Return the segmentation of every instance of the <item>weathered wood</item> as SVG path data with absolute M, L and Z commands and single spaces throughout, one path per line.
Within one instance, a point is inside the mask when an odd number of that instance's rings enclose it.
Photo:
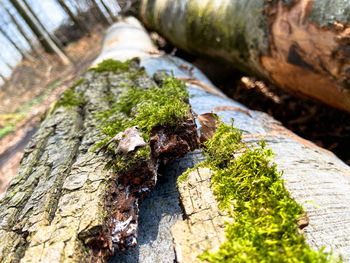
M 260 76 L 271 81 L 280 87 L 299 95 L 310 97 L 332 106 L 350 112 L 350 83 L 349 34 L 350 8 L 347 0 L 297 0 L 293 1 L 227 0 L 214 1 L 210 0 L 140 0 L 134 2 L 138 10 L 138 15 L 147 27 L 158 32 L 173 44 L 189 52 L 209 57 L 226 62 L 243 71 Z
M 106 260 L 110 252 L 112 231 L 108 222 L 112 213 L 108 209 L 113 199 L 111 185 L 119 185 L 112 171 L 104 168 L 109 159 L 102 151 L 98 154 L 88 150 L 101 138 L 96 113 L 106 109 L 111 105 L 106 102 L 106 96 L 112 92 L 114 101 L 121 97 L 130 84 L 146 87 L 155 84 L 146 74 L 130 80 L 130 73 L 112 74 L 89 71 L 84 76 L 85 81 L 74 89 L 86 103 L 71 107 L 60 106 L 46 118 L 27 149 L 17 176 L 12 181 L 5 195 L 0 201 L 0 262 L 93 262 Z M 127 60 L 136 56 L 140 57 L 141 63 L 150 76 L 160 70 L 171 73 L 180 78 L 196 78 L 196 82 L 189 82 L 190 103 L 197 115 L 215 111 L 225 123 L 230 123 L 233 116 L 237 128 L 243 130 L 245 141 L 259 141 L 263 135 L 275 154 L 275 160 L 279 169 L 284 171 L 285 185 L 297 202 L 302 203 L 310 218 L 310 224 L 304 230 L 309 244 L 316 248 L 326 247 L 344 255 L 345 262 L 350 262 L 349 246 L 350 168 L 330 153 L 296 136 L 266 114 L 250 110 L 222 95 L 199 70 L 178 58 L 155 53 L 154 47 L 144 30 L 135 19 L 129 18 L 108 29 L 101 55 L 94 64 L 108 58 Z M 176 176 L 202 159 L 201 152 L 195 152 L 169 166 L 162 167 L 160 181 L 169 181 L 166 188 L 159 187 L 140 208 L 139 220 L 141 227 L 138 246 L 126 252 L 118 252 L 111 262 L 156 262 L 173 262 L 176 258 L 188 263 L 187 258 L 194 258 L 193 254 L 188 253 L 193 245 L 192 239 L 186 239 L 182 234 L 200 231 L 199 239 L 207 230 L 209 235 L 215 237 L 199 215 L 209 200 L 200 195 L 190 195 L 194 202 L 190 206 L 186 183 L 179 185 L 185 215 L 189 217 L 183 221 L 175 187 Z M 210 196 L 209 173 L 205 180 L 196 180 L 196 187 Z M 198 243 L 198 253 L 216 242 Z M 173 238 L 170 233 L 170 228 L 176 221 L 181 222 L 173 227 Z M 210 202 L 209 208 L 216 212 L 216 207 Z M 173 248 L 172 237 L 176 245 L 176 257 Z M 197 217 L 199 221 L 195 224 L 190 220 Z

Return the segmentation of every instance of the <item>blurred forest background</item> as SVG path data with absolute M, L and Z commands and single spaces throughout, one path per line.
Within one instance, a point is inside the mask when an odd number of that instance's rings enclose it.
M 57 98 L 62 91 L 70 86 L 90 65 L 99 53 L 104 32 L 106 28 L 114 22 L 120 9 L 116 0 L 0 0 L 0 7 L 0 193 L 4 191 L 9 180 L 15 174 L 25 146 L 35 131 L 40 118 L 45 111 Z
M 55 102 L 62 91 L 70 87 L 89 66 L 99 53 L 104 32 L 109 25 L 116 21 L 122 7 L 127 8 L 133 0 L 0 0 L 0 193 L 4 191 L 10 179 L 15 175 L 25 147 L 36 130 L 45 111 Z M 219 64 L 206 58 L 198 57 L 177 49 L 154 32 L 150 32 L 152 38 L 159 48 L 169 54 L 179 56 L 187 60 L 204 71 L 213 82 L 229 96 L 254 110 L 264 111 L 283 123 L 283 125 L 304 138 L 311 140 L 319 146 L 332 151 L 346 163 L 350 165 L 350 118 L 349 114 L 315 102 L 298 98 L 259 79 L 241 73 L 227 65 Z

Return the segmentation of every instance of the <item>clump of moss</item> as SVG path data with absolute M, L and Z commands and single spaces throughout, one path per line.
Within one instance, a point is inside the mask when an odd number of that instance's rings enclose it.
M 55 111 L 58 107 L 63 106 L 67 108 L 70 108 L 80 106 L 85 104 L 86 103 L 83 97 L 83 94 L 81 93 L 76 93 L 73 88 L 70 88 L 63 92 L 62 96 L 61 97 L 55 104 L 52 111 Z
M 72 85 L 72 88 L 74 88 L 83 83 L 84 79 L 85 78 L 80 77 L 82 78 L 77 79 Z
M 137 72 L 133 72 L 129 74 L 129 78 L 132 80 L 134 80 L 138 77 L 136 76 L 141 76 L 146 74 L 146 71 L 145 70 L 141 70 Z
M 120 100 L 113 105 L 107 110 L 97 114 L 97 118 L 101 121 L 101 126 L 102 134 L 106 136 L 105 139 L 97 143 L 92 149 L 92 151 L 102 147 L 112 138 L 117 134 L 133 126 L 137 126 L 142 133 L 144 139 L 147 143 L 150 138 L 152 128 L 159 126 L 167 126 L 176 125 L 187 117 L 189 108 L 185 101 L 189 99 L 185 84 L 173 77 L 168 76 L 164 80 L 161 87 L 154 86 L 148 89 L 142 89 L 135 87 L 131 87 Z M 130 153 L 126 155 L 116 156 L 116 166 L 120 169 L 125 169 L 129 167 L 131 163 L 142 158 L 150 158 L 150 150 L 149 145 L 141 148 L 134 153 Z M 109 146 L 109 150 L 113 151 L 112 146 Z
M 294 201 L 285 188 L 281 175 L 277 172 L 275 164 L 271 164 L 270 160 L 273 155 L 272 151 L 267 148 L 263 139 L 256 148 L 242 142 L 242 132 L 230 125 L 220 123 L 214 136 L 208 141 L 204 143 L 206 161 L 198 165 L 208 167 L 214 172 L 211 179 L 213 191 L 219 202 L 219 208 L 228 212 L 234 219 L 233 224 L 227 224 L 226 233 L 226 241 L 221 245 L 219 250 L 213 253 L 207 251 L 198 258 L 210 262 L 315 262 L 329 262 L 330 254 L 313 250 L 306 244 L 304 236 L 298 232 L 297 221 L 304 213 L 302 207 Z
M 130 62 L 133 60 L 127 60 L 126 62 L 122 62 L 117 60 L 109 59 L 107 59 L 98 64 L 97 67 L 89 68 L 88 71 L 92 71 L 99 72 L 99 73 L 108 71 L 112 72 L 117 73 L 118 71 L 125 72 L 129 71 L 130 67 Z

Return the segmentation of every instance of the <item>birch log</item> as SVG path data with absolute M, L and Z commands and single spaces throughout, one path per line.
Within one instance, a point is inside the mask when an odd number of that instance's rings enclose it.
M 138 15 L 147 27 L 158 32 L 177 47 L 192 53 L 209 57 L 220 61 L 224 61 L 243 71 L 262 77 L 269 80 L 278 86 L 300 96 L 312 98 L 337 108 L 350 112 L 350 3 L 346 0 L 296 0 L 292 1 L 228 0 L 134 0 Z
M 128 74 L 97 73 L 88 72 L 83 83 L 76 87 L 76 91 L 81 91 L 87 103 L 78 107 L 67 108 L 59 107 L 45 120 L 27 148 L 17 176 L 12 181 L 6 193 L 0 200 L 0 262 L 90 262 L 107 261 L 110 254 L 109 247 L 112 237 L 112 231 L 108 226 L 111 214 L 110 206 L 106 205 L 106 200 L 114 200 L 114 186 L 118 186 L 112 171 L 104 169 L 107 159 L 102 153 L 98 154 L 88 151 L 99 138 L 98 124 L 94 117 L 96 112 L 108 108 L 105 97 L 111 91 L 116 101 L 124 91 Z M 94 64 L 108 58 L 123 60 L 138 56 L 147 73 L 151 75 L 160 70 L 187 81 L 190 94 L 190 104 L 197 114 L 215 111 L 225 122 L 230 123 L 233 117 L 238 128 L 242 129 L 246 141 L 260 140 L 263 135 L 275 153 L 275 161 L 284 174 L 286 186 L 296 200 L 304 205 L 310 217 L 310 224 L 304 231 L 309 244 L 317 249 L 324 246 L 328 249 L 334 249 L 335 253 L 342 253 L 346 262 L 350 262 L 350 243 L 348 237 L 350 233 L 350 168 L 332 154 L 297 136 L 284 128 L 276 121 L 264 113 L 249 110 L 242 105 L 228 98 L 214 87 L 204 75 L 190 64 L 176 57 L 166 56 L 156 51 L 145 31 L 136 19 L 128 18 L 114 25 L 107 31 L 101 55 Z M 175 186 L 176 177 L 203 158 L 198 150 L 184 158 L 162 168 L 158 182 L 162 183 L 140 207 L 139 246 L 127 251 L 118 251 L 110 262 L 173 262 L 177 259 L 181 262 L 194 262 L 196 253 L 200 253 L 208 246 L 216 246 L 223 238 L 223 228 L 222 219 L 211 218 L 213 229 L 201 216 L 204 208 L 210 215 L 217 211 L 209 183 L 210 173 L 203 174 L 202 183 L 195 174 L 193 203 L 186 202 L 188 194 L 180 185 L 179 193 L 188 219 L 184 221 Z M 148 85 L 153 82 L 148 76 L 133 80 L 135 85 Z M 204 244 L 200 240 L 208 232 L 208 242 Z

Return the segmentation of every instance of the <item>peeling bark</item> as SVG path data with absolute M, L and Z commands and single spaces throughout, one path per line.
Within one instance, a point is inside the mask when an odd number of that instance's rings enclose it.
M 350 112 L 350 86 L 349 11 L 348 1 L 338 0 L 336 4 L 330 0 L 259 1 L 255 0 L 222 0 L 218 1 L 180 0 L 175 1 L 165 0 L 138 0 L 135 4 L 138 8 L 138 15 L 147 27 L 160 33 L 173 44 L 189 52 L 210 57 L 218 60 L 227 62 L 239 69 L 249 73 L 258 75 L 269 80 L 281 88 L 288 90 L 300 96 L 312 98 L 334 107 Z

